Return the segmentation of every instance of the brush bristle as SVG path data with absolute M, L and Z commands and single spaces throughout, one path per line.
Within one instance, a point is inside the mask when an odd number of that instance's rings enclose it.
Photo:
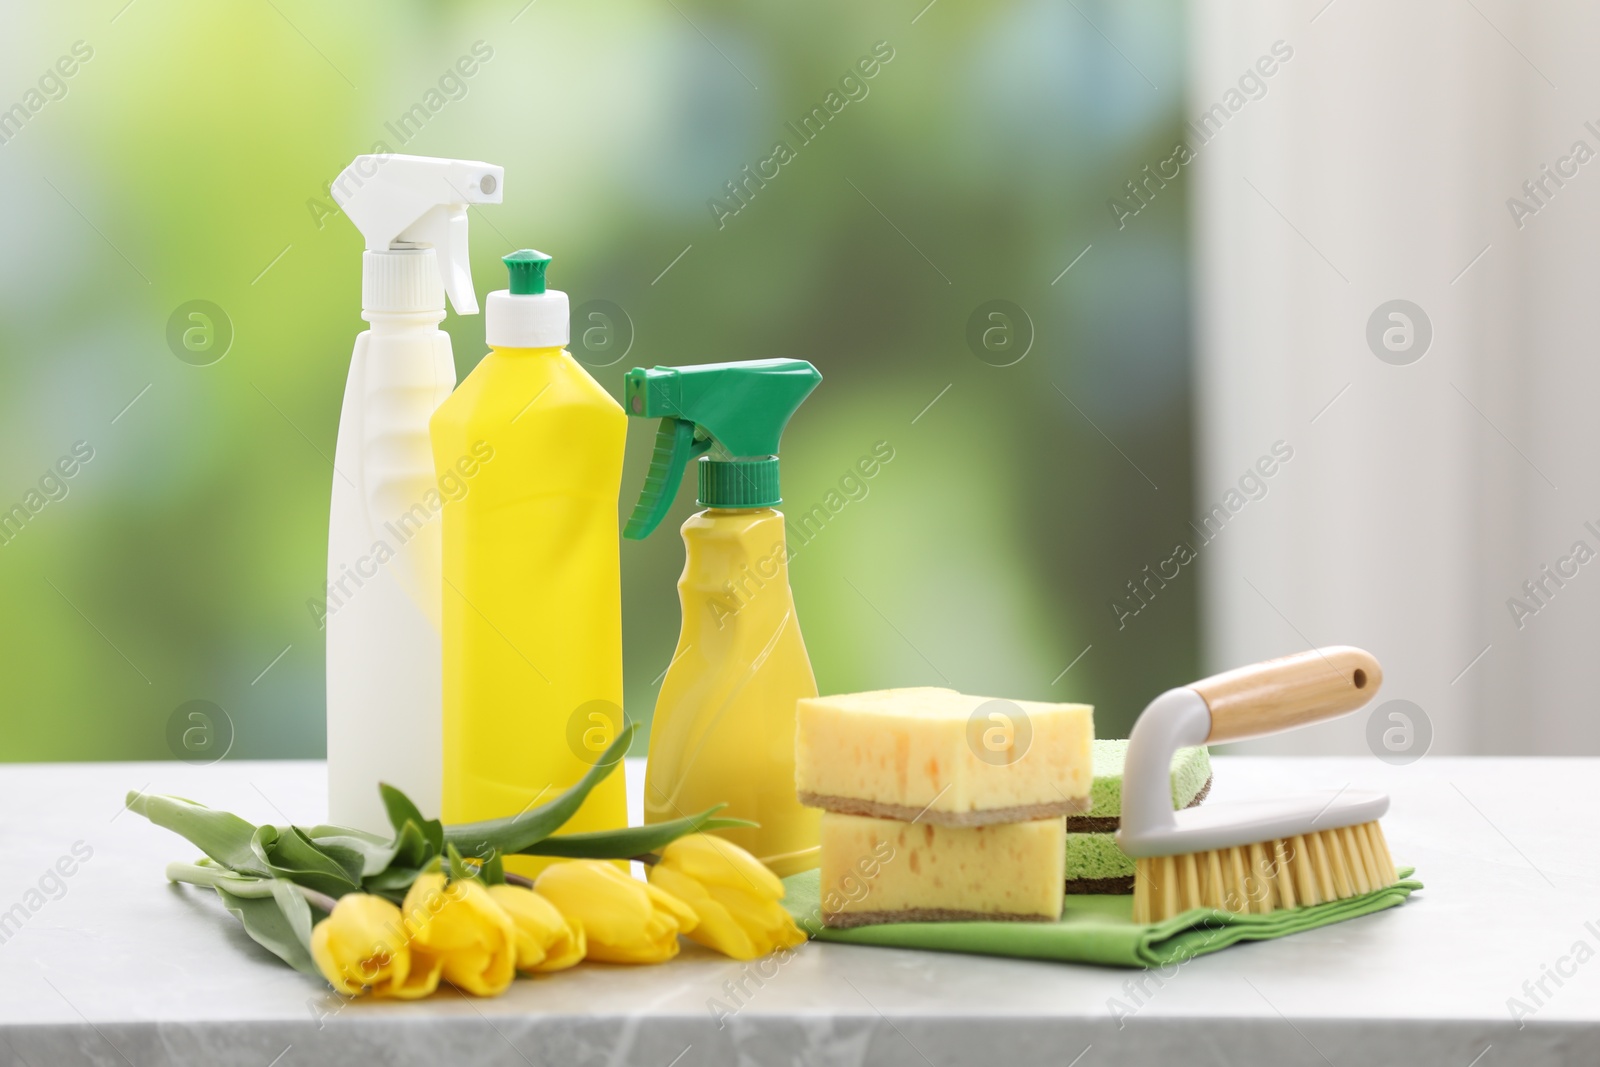
M 1159 922 L 1195 908 L 1211 908 L 1240 914 L 1266 914 L 1278 909 L 1303 907 L 1364 894 L 1395 883 L 1397 874 L 1378 821 L 1213 851 L 1137 859 L 1132 920 L 1141 924 Z

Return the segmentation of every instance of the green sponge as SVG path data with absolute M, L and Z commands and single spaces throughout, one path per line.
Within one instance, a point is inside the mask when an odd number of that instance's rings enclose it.
M 1067 833 L 1065 878 L 1068 893 L 1131 893 L 1136 863 L 1118 848 L 1113 833 Z
M 1132 893 L 1135 864 L 1117 846 L 1113 835 L 1119 825 L 1122 776 L 1128 742 L 1124 740 L 1094 740 L 1093 745 L 1094 778 L 1091 789 L 1091 808 L 1085 813 L 1068 817 L 1067 826 L 1065 879 L 1067 893 Z M 1172 761 L 1172 793 L 1175 808 L 1195 806 L 1203 800 L 1211 786 L 1211 767 L 1207 749 L 1203 747 L 1179 748 Z

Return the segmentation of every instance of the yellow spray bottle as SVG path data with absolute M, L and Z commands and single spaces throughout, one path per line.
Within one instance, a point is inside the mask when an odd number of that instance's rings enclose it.
M 484 331 L 490 352 L 431 417 L 430 434 L 438 478 L 461 487 L 442 507 L 443 733 L 442 818 L 449 824 L 512 816 L 555 797 L 582 777 L 623 727 L 619 544 L 616 524 L 627 420 L 618 404 L 565 350 L 570 334 L 567 295 L 545 287 L 549 256 L 525 249 L 505 257 L 511 288 L 488 295 Z M 564 832 L 612 829 L 627 824 L 623 775 L 614 772 L 593 791 Z M 548 861 L 515 857 L 505 866 L 522 874 L 536 874 Z
M 791 416 L 820 381 L 820 374 L 805 360 L 771 360 L 631 370 L 625 379 L 624 402 L 630 416 L 662 419 L 644 490 L 623 535 L 642 540 L 660 524 L 673 500 L 689 459 L 697 456 L 700 511 L 683 524 L 686 564 L 679 582 L 683 624 L 674 657 L 664 677 L 652 724 L 644 801 L 645 822 L 664 822 L 726 802 L 721 815 L 758 822 L 760 827 L 716 831 L 751 852 L 782 877 L 817 865 L 819 812 L 798 805 L 794 776 L 796 700 L 817 696 L 817 687 L 798 623 L 788 578 L 784 521 L 779 505 L 779 440 Z

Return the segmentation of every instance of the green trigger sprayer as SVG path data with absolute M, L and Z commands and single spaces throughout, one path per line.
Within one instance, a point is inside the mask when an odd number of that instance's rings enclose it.
M 720 815 L 761 824 L 716 831 L 755 855 L 782 877 L 816 865 L 819 812 L 799 806 L 794 784 L 795 703 L 818 692 L 795 612 L 789 581 L 779 481 L 778 445 L 789 420 L 822 379 L 815 367 L 799 359 L 768 360 L 631 370 L 625 378 L 624 406 L 630 416 L 661 419 L 648 476 L 623 536 L 638 541 L 657 528 L 672 504 L 690 458 L 698 457 L 699 511 L 682 526 L 687 558 L 679 586 L 683 615 L 679 643 L 663 680 L 652 727 L 645 793 L 645 822 L 654 824 L 726 803 Z
M 640 541 L 654 531 L 671 507 L 689 459 L 717 450 L 699 466 L 700 502 L 703 507 L 740 509 L 767 508 L 779 503 L 778 444 L 790 418 L 822 378 L 809 362 L 789 358 L 674 367 L 633 368 L 624 379 L 624 406 L 631 416 L 662 419 L 644 488 L 625 529 L 624 536 Z

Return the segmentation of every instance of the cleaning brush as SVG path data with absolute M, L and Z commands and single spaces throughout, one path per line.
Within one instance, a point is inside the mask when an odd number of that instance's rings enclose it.
M 1388 810 L 1387 794 L 1346 790 L 1221 803 L 1174 811 L 1170 790 L 1170 761 L 1179 747 L 1242 740 L 1285 731 L 1352 712 L 1373 698 L 1382 682 L 1381 666 L 1367 651 L 1337 645 L 1238 669 L 1163 693 L 1146 707 L 1132 730 L 1126 757 L 1118 845 L 1136 861 L 1133 920 L 1141 924 L 1158 922 L 1195 908 L 1262 914 L 1361 895 L 1396 882 L 1396 870 L 1377 820 Z

